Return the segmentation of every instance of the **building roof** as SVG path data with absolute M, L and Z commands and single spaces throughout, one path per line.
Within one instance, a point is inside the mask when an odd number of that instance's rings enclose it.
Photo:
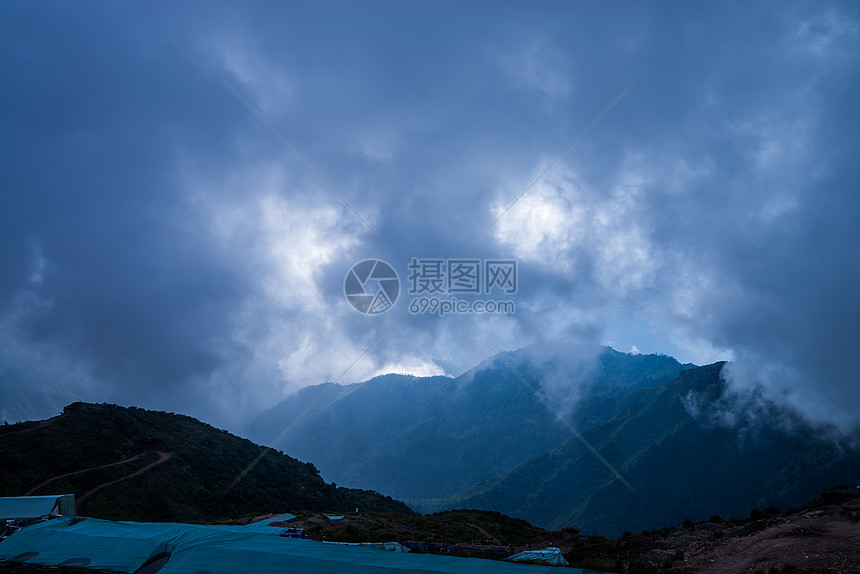
M 326 544 L 320 542 L 278 536 L 280 528 L 271 527 L 271 533 L 262 533 L 259 528 L 162 523 L 115 522 L 91 518 L 61 518 L 25 527 L 0 543 L 0 571 L 4 560 L 42 566 L 63 566 L 130 574 L 137 572 L 173 574 L 256 572 L 260 574 L 289 572 L 313 574 L 336 571 L 355 573 L 406 572 L 466 574 L 525 574 L 558 573 L 549 567 L 520 565 L 483 559 L 396 552 L 360 547 Z M 142 570 L 148 562 L 153 565 Z
M 63 516 L 72 517 L 76 516 L 75 507 L 75 499 L 73 494 L 64 494 L 62 495 L 28 496 L 16 497 L 0 497 L 0 520 L 18 519 L 31 519 L 51 514 L 55 511 Z

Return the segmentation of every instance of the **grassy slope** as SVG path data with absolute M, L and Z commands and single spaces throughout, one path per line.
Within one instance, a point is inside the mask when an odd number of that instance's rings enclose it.
M 4 479 L 0 485 L 0 496 L 19 496 L 51 477 L 142 455 L 130 463 L 97 469 L 54 481 L 32 494 L 72 492 L 79 496 L 98 485 L 119 478 L 156 460 L 158 451 L 173 453 L 170 459 L 139 476 L 102 489 L 86 500 L 79 510 L 83 514 L 111 519 L 201 521 L 268 511 L 281 512 L 298 509 L 345 511 L 358 507 L 366 510 L 408 512 L 406 505 L 374 492 L 340 488 L 325 483 L 313 465 L 296 460 L 277 451 L 270 451 L 232 490 L 225 489 L 262 451 L 262 447 L 186 416 L 107 405 L 74 403 L 46 425 L 27 423 L 0 428 L 0 463 L 4 469 Z

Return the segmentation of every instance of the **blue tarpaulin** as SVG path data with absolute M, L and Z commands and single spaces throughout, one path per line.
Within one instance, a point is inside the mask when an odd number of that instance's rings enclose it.
M 0 571 L 13 567 L 15 572 L 43 572 L 45 566 L 68 566 L 119 573 L 132 574 L 148 562 L 159 561 L 165 562 L 158 574 L 191 574 L 202 572 L 209 574 L 234 574 L 238 572 L 308 574 L 338 572 L 348 572 L 356 574 L 409 572 L 422 573 L 479 574 L 558 574 L 558 570 L 547 566 L 528 566 L 484 559 L 395 552 L 384 552 L 371 548 L 330 544 L 263 534 L 241 526 L 215 526 L 184 524 L 118 522 L 89 518 L 66 519 L 62 518 L 25 527 L 0 543 Z M 571 574 L 584 572 L 571 568 Z
M 522 552 L 505 559 L 511 562 L 516 562 L 536 564 L 541 564 L 553 566 L 567 566 L 568 562 L 564 558 L 559 548 L 548 547 L 541 550 L 529 551 Z

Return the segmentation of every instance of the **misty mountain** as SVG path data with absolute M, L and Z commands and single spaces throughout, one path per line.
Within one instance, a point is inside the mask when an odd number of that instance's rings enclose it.
M 20 383 L 20 374 L 14 369 L 9 368 L 5 369 L 0 368 L 0 424 L 46 419 L 57 415 L 62 412 L 64 406 L 81 399 L 70 389 L 57 385 L 50 387 L 35 389 Z
M 322 385 L 306 388 L 256 418 L 244 434 L 266 445 L 297 419 L 313 401 L 319 400 L 275 446 L 291 455 L 314 463 L 327 478 L 341 484 L 370 488 L 407 501 L 413 508 L 430 510 L 434 500 L 452 496 L 482 481 L 503 475 L 536 455 L 546 454 L 565 444 L 572 434 L 499 358 L 491 358 L 459 377 L 419 377 L 389 374 L 353 385 Z M 536 346 L 501 354 L 509 364 L 579 430 L 607 422 L 625 411 L 629 392 L 663 385 L 675 378 L 684 366 L 669 356 L 655 355 L 629 355 L 601 346 L 564 344 L 548 348 Z
M 445 502 L 449 506 L 495 510 L 546 527 L 576 526 L 583 531 L 617 535 L 623 530 L 635 532 L 677 523 L 685 517 L 699 522 L 719 513 L 723 518 L 745 516 L 751 508 L 779 507 L 784 509 L 805 503 L 810 493 L 827 487 L 860 479 L 860 456 L 853 441 L 814 427 L 752 394 L 744 396 L 729 390 L 720 375 L 723 363 L 682 371 L 677 379 L 662 387 L 631 391 L 623 414 L 581 433 L 629 482 L 635 491 L 630 491 L 575 437 L 550 453 L 538 455 L 502 476 L 487 481 Z

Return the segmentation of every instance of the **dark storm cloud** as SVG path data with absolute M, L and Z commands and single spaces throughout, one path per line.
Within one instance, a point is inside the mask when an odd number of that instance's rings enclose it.
M 858 398 L 849 354 L 858 347 L 857 260 L 857 117 L 858 12 L 850 5 L 569 4 L 555 6 L 331 3 L 322 6 L 114 4 L 74 7 L 9 2 L 3 6 L 3 149 L 0 209 L 0 379 L 38 388 L 67 384 L 81 396 L 179 410 L 234 427 L 299 386 L 335 379 L 387 328 L 391 329 L 344 378 L 357 380 L 385 370 L 462 373 L 488 355 L 472 326 L 500 350 L 570 339 L 666 352 L 676 349 L 682 362 L 735 358 L 745 386 L 758 381 L 811 416 L 851 421 L 847 398 Z M 387 315 L 371 318 L 354 312 L 342 297 L 343 278 L 353 262 L 378 256 L 394 264 L 405 283 L 411 257 L 518 258 L 521 284 L 515 316 L 445 318 L 409 315 L 406 296 Z M 632 80 L 636 87 L 477 243 L 472 242 Z M 386 239 L 386 246 L 224 86 L 227 81 Z M 40 356 L 52 368 L 36 372 Z
M 1 226 L 3 237 L 3 295 L 7 305 L 21 291 L 29 291 L 46 305 L 16 317 L 17 335 L 35 345 L 48 341 L 61 348 L 70 361 L 92 365 L 91 376 L 105 385 L 99 396 L 126 401 L 142 400 L 210 372 L 219 361 L 213 343 L 226 326 L 219 310 L 237 296 L 245 279 L 229 271 L 215 254 L 207 252 L 205 241 L 185 228 L 187 214 L 171 171 L 176 145 L 198 145 L 205 136 L 200 125 L 213 114 L 208 101 L 198 102 L 196 94 L 218 85 L 186 60 L 177 60 L 167 44 L 152 38 L 145 29 L 156 24 L 144 18 L 139 30 L 106 14 L 81 12 L 56 6 L 47 11 L 21 5 L 7 5 L 5 49 L 17 57 L 4 58 L 5 75 L 16 79 L 4 88 L 5 141 Z M 39 282 L 27 280 L 34 253 L 27 245 L 37 245 L 45 267 Z M 215 128 L 206 144 L 215 148 L 222 137 Z M 221 119 L 229 126 L 229 114 Z

